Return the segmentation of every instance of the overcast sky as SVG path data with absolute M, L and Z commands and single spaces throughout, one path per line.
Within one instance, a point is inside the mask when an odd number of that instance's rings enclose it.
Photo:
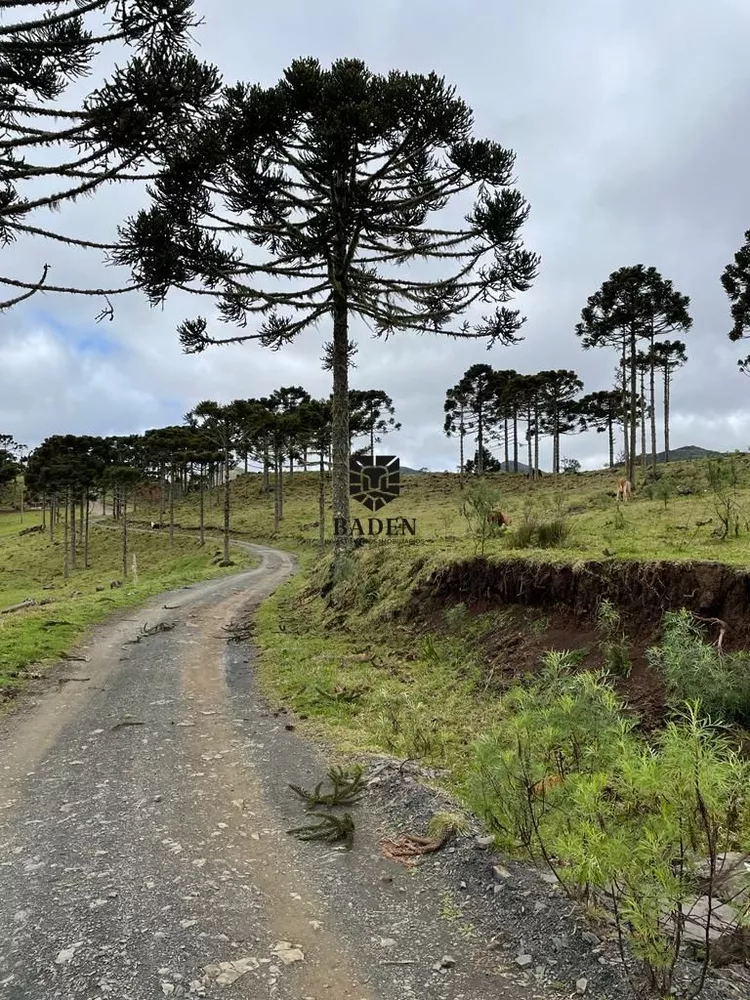
M 523 240 L 543 258 L 535 286 L 514 302 L 527 317 L 522 345 L 487 352 L 483 344 L 397 334 L 385 344 L 355 325 L 360 348 L 352 386 L 384 389 L 392 396 L 403 430 L 387 439 L 379 451 L 399 454 L 404 465 L 455 468 L 457 447 L 442 434 L 444 392 L 476 361 L 526 372 L 561 367 L 577 369 L 587 392 L 610 387 L 616 358 L 610 350 L 581 351 L 573 331 L 583 305 L 613 270 L 631 264 L 653 265 L 691 300 L 694 327 L 687 335 L 689 364 L 677 374 L 673 391 L 672 444 L 750 450 L 750 381 L 738 373 L 735 360 L 748 352 L 728 341 L 729 305 L 719 279 L 750 226 L 750 59 L 750 4 L 745 0 L 599 0 L 514 2 L 481 0 L 377 0 L 369 5 L 333 0 L 253 4 L 244 0 L 199 0 L 207 23 L 196 31 L 200 56 L 218 65 L 227 84 L 241 79 L 272 85 L 294 57 L 316 56 L 326 65 L 338 57 L 361 57 L 375 70 L 435 71 L 455 86 L 474 112 L 477 132 L 515 150 L 517 185 L 532 205 Z M 216 347 L 197 357 L 182 354 L 174 328 L 196 308 L 176 294 L 158 311 L 134 294 L 118 300 L 115 321 L 96 325 L 97 301 L 46 294 L 0 315 L 0 429 L 32 447 L 50 433 L 121 434 L 176 422 L 199 400 L 260 396 L 281 385 L 302 384 L 316 397 L 330 394 L 330 376 L 320 370 L 321 345 L 331 334 L 311 331 L 278 353 L 256 346 Z M 118 272 L 48 242 L 23 241 L 3 252 L 3 272 L 29 278 L 49 262 L 54 283 L 111 284 Z M 139 193 L 121 188 L 81 202 L 53 218 L 58 230 L 107 240 L 123 215 L 139 207 Z M 561 455 L 579 458 L 587 468 L 606 461 L 606 436 L 591 434 L 565 439 Z

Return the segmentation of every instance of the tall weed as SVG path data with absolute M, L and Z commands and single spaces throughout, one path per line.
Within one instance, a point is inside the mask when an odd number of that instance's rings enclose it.
M 670 705 L 674 708 L 687 701 L 699 701 L 701 715 L 750 728 L 750 654 L 743 652 L 724 653 L 705 642 L 698 625 L 687 610 L 667 612 L 663 620 L 663 636 L 661 645 L 647 651 L 648 659 L 665 678 Z

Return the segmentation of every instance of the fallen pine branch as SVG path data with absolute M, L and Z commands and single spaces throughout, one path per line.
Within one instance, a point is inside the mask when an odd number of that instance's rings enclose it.
M 319 823 L 306 825 L 288 830 L 287 833 L 294 835 L 299 839 L 305 841 L 318 840 L 333 843 L 343 839 L 346 849 L 351 849 L 352 845 L 355 826 L 351 814 L 345 813 L 341 816 L 318 813 L 309 814 L 319 819 Z
M 68 682 L 85 682 L 90 681 L 91 677 L 58 677 L 58 683 L 61 684 Z
M 33 599 L 28 599 L 0 610 L 1 615 L 8 614 L 31 607 L 38 606 L 38 602 Z
M 141 726 L 146 724 L 142 721 L 132 720 L 122 720 L 111 727 L 112 732 L 113 731 L 123 727 L 130 726 Z
M 141 631 L 134 639 L 126 640 L 125 644 L 134 644 L 139 643 L 142 639 L 150 637 L 159 633 L 172 631 L 176 626 L 176 622 L 169 623 L 163 622 L 151 627 L 146 624 L 142 626 Z

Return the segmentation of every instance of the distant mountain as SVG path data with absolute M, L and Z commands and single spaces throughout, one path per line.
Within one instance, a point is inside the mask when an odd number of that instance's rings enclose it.
M 419 475 L 435 471 L 424 468 L 418 470 L 402 465 L 400 468 L 400 473 L 408 475 Z M 518 466 L 518 474 L 526 474 L 529 470 L 529 466 L 519 461 Z M 513 472 L 513 464 L 511 461 L 506 468 L 505 462 L 501 463 L 502 467 L 500 471 Z M 457 469 L 447 470 L 457 473 Z
M 698 459 L 705 459 L 718 457 L 725 453 L 706 449 L 699 446 L 690 445 L 681 447 L 676 449 L 670 449 L 669 457 L 671 462 L 684 461 Z M 664 451 L 657 453 L 656 458 L 657 463 L 662 463 L 666 460 Z M 636 459 L 640 462 L 640 454 Z M 651 457 L 647 452 L 647 459 Z

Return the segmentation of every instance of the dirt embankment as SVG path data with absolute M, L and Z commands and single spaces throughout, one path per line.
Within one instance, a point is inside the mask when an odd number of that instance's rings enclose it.
M 462 601 L 471 606 L 520 605 L 539 608 L 563 607 L 574 611 L 576 619 L 591 618 L 602 598 L 609 598 L 631 625 L 639 624 L 651 628 L 658 624 L 664 611 L 685 608 L 701 616 L 721 619 L 727 624 L 726 645 L 736 648 L 750 646 L 750 573 L 718 563 L 700 562 L 636 562 L 590 561 L 572 565 L 536 564 L 526 559 L 513 559 L 495 562 L 477 558 L 451 564 L 433 573 L 414 593 L 412 609 L 434 607 Z

